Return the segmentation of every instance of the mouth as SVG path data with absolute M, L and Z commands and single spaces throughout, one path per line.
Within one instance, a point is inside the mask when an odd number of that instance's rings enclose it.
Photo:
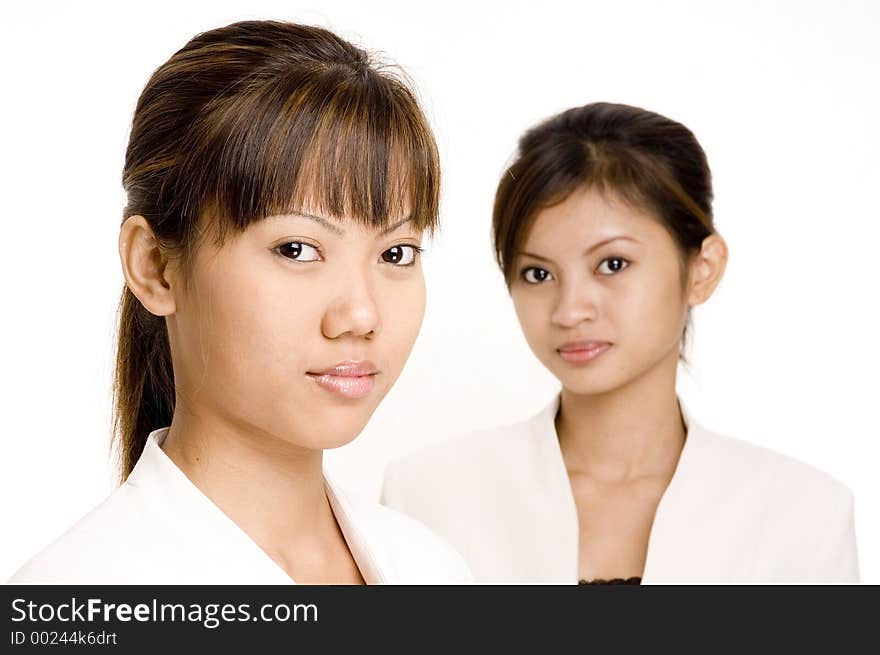
M 342 361 L 328 368 L 318 371 L 308 371 L 306 375 L 316 382 L 318 386 L 327 391 L 344 398 L 356 399 L 364 397 L 371 392 L 375 384 L 375 377 L 379 372 L 371 361 Z
M 569 363 L 576 364 L 582 364 L 590 362 L 594 360 L 610 349 L 612 344 L 608 342 L 592 340 L 565 343 L 556 350 L 563 360 Z

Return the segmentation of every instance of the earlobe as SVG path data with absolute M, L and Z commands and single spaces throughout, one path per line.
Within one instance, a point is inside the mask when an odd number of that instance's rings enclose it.
M 709 299 L 722 279 L 725 270 L 728 257 L 728 248 L 723 238 L 717 234 L 712 234 L 703 240 L 700 251 L 693 258 L 690 265 L 690 285 L 688 303 L 691 306 L 702 304 Z
M 170 282 L 167 278 L 168 261 L 159 246 L 158 240 L 149 224 L 143 216 L 136 215 L 127 218 L 121 227 L 118 248 L 123 272 L 127 286 L 149 312 L 157 316 L 165 316 L 175 313 L 176 306 Z

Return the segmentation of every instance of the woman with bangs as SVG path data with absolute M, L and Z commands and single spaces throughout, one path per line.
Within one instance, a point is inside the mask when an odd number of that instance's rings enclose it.
M 448 545 L 412 519 L 341 491 L 322 468 L 322 450 L 346 444 L 358 434 L 399 375 L 421 326 L 426 291 L 419 260 L 421 238 L 436 227 L 440 176 L 436 146 L 426 120 L 409 88 L 387 71 L 374 65 L 365 52 L 324 29 L 280 22 L 249 21 L 198 34 L 153 74 L 137 103 L 122 177 L 128 200 L 118 241 L 125 285 L 120 307 L 115 393 L 115 424 L 122 484 L 109 498 L 23 567 L 11 582 L 146 584 L 211 583 L 439 583 L 468 581 L 467 566 Z
M 728 248 L 713 224 L 711 176 L 706 156 L 693 134 L 681 124 L 650 111 L 625 105 L 595 103 L 565 111 L 530 129 L 520 140 L 518 154 L 497 187 L 493 219 L 495 251 L 526 340 L 537 358 L 558 380 L 562 389 L 539 414 L 529 420 L 459 439 L 411 456 L 389 467 L 383 491 L 384 503 L 418 518 L 446 538 L 465 556 L 477 581 L 535 583 L 838 583 L 859 581 L 852 494 L 845 486 L 812 467 L 744 441 L 716 434 L 698 424 L 676 394 L 676 375 L 692 307 L 707 301 L 723 277 Z

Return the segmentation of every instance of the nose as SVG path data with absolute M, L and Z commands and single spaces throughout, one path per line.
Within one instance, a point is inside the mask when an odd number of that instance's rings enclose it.
M 346 335 L 371 338 L 380 331 L 380 316 L 374 293 L 368 276 L 351 271 L 351 274 L 342 279 L 338 291 L 328 305 L 322 320 L 321 329 L 324 336 L 332 340 Z
M 551 317 L 551 322 L 558 327 L 567 328 L 575 327 L 580 323 L 587 320 L 592 321 L 596 320 L 598 312 L 594 296 L 595 291 L 589 288 L 589 285 L 582 280 L 562 281 L 558 286 L 558 293 Z

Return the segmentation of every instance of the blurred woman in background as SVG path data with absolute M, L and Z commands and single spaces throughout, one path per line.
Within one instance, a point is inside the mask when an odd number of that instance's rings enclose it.
M 564 111 L 529 130 L 521 139 L 516 159 L 502 177 L 496 193 L 493 219 L 495 251 L 525 336 L 535 355 L 561 383 L 561 390 L 538 415 L 526 421 L 465 437 L 411 456 L 389 467 L 383 491 L 384 502 L 423 521 L 447 539 L 465 556 L 478 581 L 546 583 L 743 583 L 857 582 L 858 572 L 851 492 L 824 473 L 769 450 L 706 430 L 689 414 L 676 394 L 676 377 L 691 308 L 708 300 L 722 278 L 729 252 L 713 223 L 711 177 L 706 155 L 687 127 L 653 112 L 626 105 L 596 103 Z

